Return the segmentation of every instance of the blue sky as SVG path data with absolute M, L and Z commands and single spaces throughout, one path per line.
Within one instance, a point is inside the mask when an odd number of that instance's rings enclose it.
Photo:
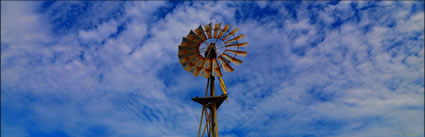
M 219 130 L 222 137 L 381 137 L 424 136 L 424 1 L 342 2 L 321 1 L 317 2 L 268 1 L 248 2 L 213 1 L 197 2 L 140 1 L 128 2 L 113 1 L 103 2 L 84 2 L 78 1 L 56 2 L 29 2 L 1 1 L 1 137 L 183 137 L 196 135 L 202 107 L 189 98 L 203 95 L 206 82 L 204 77 L 194 77 L 178 63 L 177 52 L 181 38 L 201 24 L 221 22 L 238 27 L 239 33 L 246 35 L 248 56 L 241 58 L 244 62 L 231 73 L 225 73 L 223 78 L 228 89 L 229 101 L 224 102 L 218 111 Z

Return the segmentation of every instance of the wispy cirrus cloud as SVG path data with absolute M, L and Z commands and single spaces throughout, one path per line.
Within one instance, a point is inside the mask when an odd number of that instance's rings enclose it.
M 240 32 L 246 35 L 248 56 L 243 58 L 244 63 L 235 67 L 235 72 L 225 73 L 224 80 L 227 84 L 230 100 L 222 105 L 218 113 L 220 135 L 225 136 L 400 136 L 408 135 L 423 136 L 424 80 L 424 3 L 419 1 L 401 2 L 207 2 L 186 2 L 178 3 L 156 2 L 2 2 L 1 60 L 2 84 L 2 136 L 191 136 L 196 134 L 201 110 L 200 106 L 189 99 L 195 96 L 200 96 L 205 87 L 205 79 L 186 73 L 177 61 L 177 46 L 183 36 L 200 24 L 223 22 L 239 28 Z

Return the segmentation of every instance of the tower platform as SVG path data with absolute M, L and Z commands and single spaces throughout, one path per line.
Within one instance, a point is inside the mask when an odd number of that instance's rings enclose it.
M 206 107 L 210 109 L 211 109 L 211 103 L 216 103 L 216 108 L 218 109 L 219 107 L 222 103 L 228 96 L 229 95 L 223 94 L 220 96 L 216 96 L 200 97 L 195 97 L 191 99 L 196 102 L 197 102 Z

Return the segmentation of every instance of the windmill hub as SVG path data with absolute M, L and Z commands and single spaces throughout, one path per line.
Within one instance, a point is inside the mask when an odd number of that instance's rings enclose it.
M 208 47 L 204 55 L 204 57 L 208 57 L 208 55 L 210 59 L 216 58 L 217 57 L 217 53 L 215 45 L 215 43 L 211 43 Z
M 209 52 L 209 48 L 214 48 L 216 53 L 216 55 L 222 55 L 220 54 L 224 53 L 225 48 L 224 48 L 225 46 L 224 41 L 220 40 L 222 39 L 217 39 L 211 38 L 213 39 L 207 39 L 206 42 L 201 44 L 200 46 L 201 52 L 205 51 L 205 53 L 208 53 Z M 202 55 L 205 59 L 207 56 L 207 54 L 202 54 Z M 205 45 L 207 44 L 209 43 L 209 45 Z M 206 49 L 208 50 L 203 50 Z M 215 55 L 214 57 L 216 57 Z

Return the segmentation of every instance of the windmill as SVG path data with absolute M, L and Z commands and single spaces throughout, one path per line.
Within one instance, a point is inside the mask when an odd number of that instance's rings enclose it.
M 223 76 L 222 69 L 226 72 L 230 72 L 234 71 L 230 64 L 238 65 L 243 62 L 235 57 L 238 56 L 246 56 L 248 52 L 239 50 L 249 44 L 247 42 L 241 43 L 238 41 L 246 36 L 244 34 L 236 35 L 238 30 L 235 26 L 230 32 L 230 25 L 227 24 L 221 29 L 221 23 L 214 24 L 214 29 L 211 23 L 209 24 L 203 26 L 201 25 L 193 31 L 191 30 L 187 36 L 183 38 L 182 43 L 178 46 L 179 50 L 178 53 L 179 61 L 186 71 L 190 72 L 195 76 L 200 75 L 208 79 L 205 92 L 205 97 L 194 97 L 192 100 L 199 103 L 203 106 L 202 110 L 200 123 L 197 135 L 198 136 L 204 136 L 205 131 L 207 131 L 207 136 L 218 137 L 217 116 L 217 110 L 223 102 L 228 97 L 225 85 L 221 77 Z M 219 96 L 216 96 L 215 91 L 214 81 L 217 76 L 223 94 Z M 205 125 L 202 124 L 205 115 Z M 201 134 L 201 132 L 202 127 L 204 127 Z

